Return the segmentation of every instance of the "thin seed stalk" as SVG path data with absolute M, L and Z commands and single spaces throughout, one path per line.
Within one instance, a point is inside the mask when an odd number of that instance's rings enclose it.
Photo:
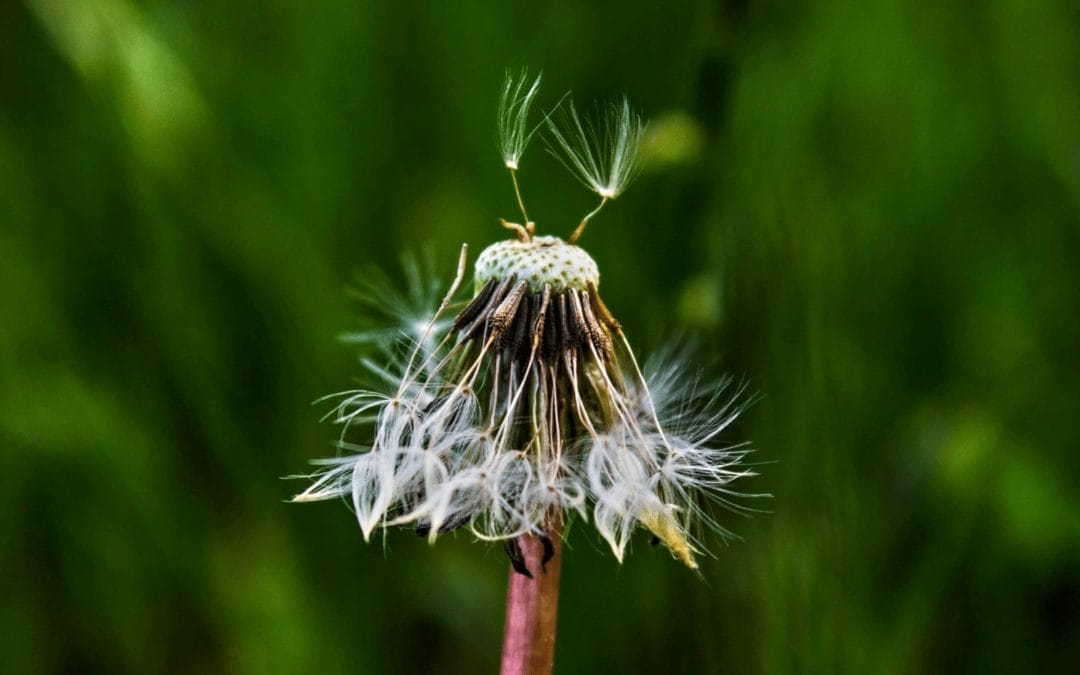
M 510 568 L 501 666 L 500 675 L 549 675 L 553 670 L 561 558 L 561 522 L 555 522 L 549 531 L 550 543 L 554 553 L 547 563 L 543 564 L 545 544 L 538 536 L 524 535 L 517 540 L 524 563 L 532 575 L 532 579 Z

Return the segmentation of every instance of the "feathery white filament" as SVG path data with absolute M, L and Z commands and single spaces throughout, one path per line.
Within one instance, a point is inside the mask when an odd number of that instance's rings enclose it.
M 612 105 L 601 122 L 590 119 L 582 121 L 572 101 L 556 116 L 547 118 L 549 151 L 558 158 L 585 185 L 605 199 L 616 199 L 635 178 L 639 168 L 639 153 L 646 125 L 639 114 L 633 113 L 625 96 L 619 104 Z
M 528 126 L 528 114 L 532 103 L 539 89 L 542 74 L 537 76 L 530 85 L 527 70 L 522 69 L 516 77 L 508 70 L 499 101 L 496 131 L 498 143 L 505 166 L 513 171 L 518 169 L 520 159 L 536 128 L 530 130 Z

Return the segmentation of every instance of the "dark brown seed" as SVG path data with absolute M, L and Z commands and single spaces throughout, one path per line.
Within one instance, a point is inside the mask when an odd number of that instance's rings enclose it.
M 612 341 L 606 328 L 600 325 L 592 309 L 590 300 L 588 295 L 583 291 L 581 295 L 582 307 L 588 327 L 589 337 L 598 354 L 606 360 L 611 356 Z
M 562 315 L 560 309 L 561 305 L 560 300 L 564 297 L 561 293 L 550 301 L 545 312 L 545 328 L 543 336 L 543 354 L 549 359 L 555 356 L 557 352 L 559 341 L 559 337 L 558 332 L 562 323 Z
M 536 350 L 540 344 L 546 324 L 546 312 L 551 300 L 551 290 L 550 286 L 545 284 L 542 293 L 538 296 L 534 295 L 532 299 L 539 300 L 539 304 L 534 314 L 530 319 L 531 323 L 531 337 L 530 350 Z
M 509 348 L 512 358 L 522 359 L 527 354 L 528 336 L 533 317 L 538 308 L 539 298 L 534 294 L 524 298 L 514 320 L 512 328 L 505 333 L 505 346 Z
M 498 306 L 509 291 L 515 279 L 511 276 L 499 282 L 493 290 L 488 300 L 477 314 L 471 323 L 462 329 L 462 333 L 466 339 L 475 339 L 485 332 L 487 328 L 489 316 L 496 306 Z
M 480 313 L 484 308 L 498 283 L 492 278 L 482 288 L 463 310 L 458 314 L 453 323 L 452 330 L 456 332 L 466 325 L 472 322 Z
M 571 330 L 572 321 L 571 316 L 571 303 L 568 291 L 561 294 L 558 298 L 559 314 L 558 316 L 559 322 L 557 326 L 553 326 L 553 329 L 558 331 L 557 341 L 559 349 L 565 351 L 572 348 L 573 340 Z
M 517 283 L 510 291 L 505 298 L 490 315 L 489 324 L 493 334 L 500 334 L 511 326 L 522 300 L 525 296 L 528 285 L 524 280 Z
M 585 347 L 591 339 L 588 326 L 583 312 L 581 300 L 576 290 L 567 290 L 569 310 L 568 315 L 568 340 L 563 344 L 564 350 L 577 350 Z

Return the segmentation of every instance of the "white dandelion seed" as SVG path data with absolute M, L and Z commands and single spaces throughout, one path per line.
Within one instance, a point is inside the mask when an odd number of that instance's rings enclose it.
M 583 122 L 572 101 L 556 117 L 548 117 L 549 149 L 589 189 L 606 199 L 616 199 L 636 177 L 640 166 L 639 153 L 646 126 L 641 116 L 631 110 L 628 99 L 624 98 L 619 104 L 612 105 L 601 122 L 589 119 Z
M 587 119 L 583 122 L 572 101 L 556 115 L 549 115 L 546 119 L 548 131 L 548 149 L 574 175 L 587 187 L 601 197 L 599 205 L 585 216 L 568 240 L 573 245 L 581 235 L 588 221 L 600 211 L 609 200 L 616 199 L 633 181 L 640 169 L 640 152 L 646 124 L 640 115 L 632 111 L 628 100 L 624 97 L 620 104 L 612 104 L 601 121 Z
M 528 115 L 533 101 L 539 90 L 542 73 L 530 82 L 527 70 L 523 68 L 517 75 L 507 71 L 499 100 L 496 133 L 497 140 L 505 167 L 513 171 L 517 171 L 522 156 L 528 144 L 538 127 L 529 128 Z

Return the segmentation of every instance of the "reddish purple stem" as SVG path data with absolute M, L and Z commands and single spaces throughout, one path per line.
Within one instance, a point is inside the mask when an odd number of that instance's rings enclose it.
M 525 565 L 532 574 L 532 579 L 510 568 L 501 668 L 500 675 L 549 675 L 553 669 L 561 558 L 561 527 L 556 526 L 550 533 L 550 544 L 554 549 L 554 555 L 543 566 L 544 542 L 536 536 L 526 535 L 517 540 Z

